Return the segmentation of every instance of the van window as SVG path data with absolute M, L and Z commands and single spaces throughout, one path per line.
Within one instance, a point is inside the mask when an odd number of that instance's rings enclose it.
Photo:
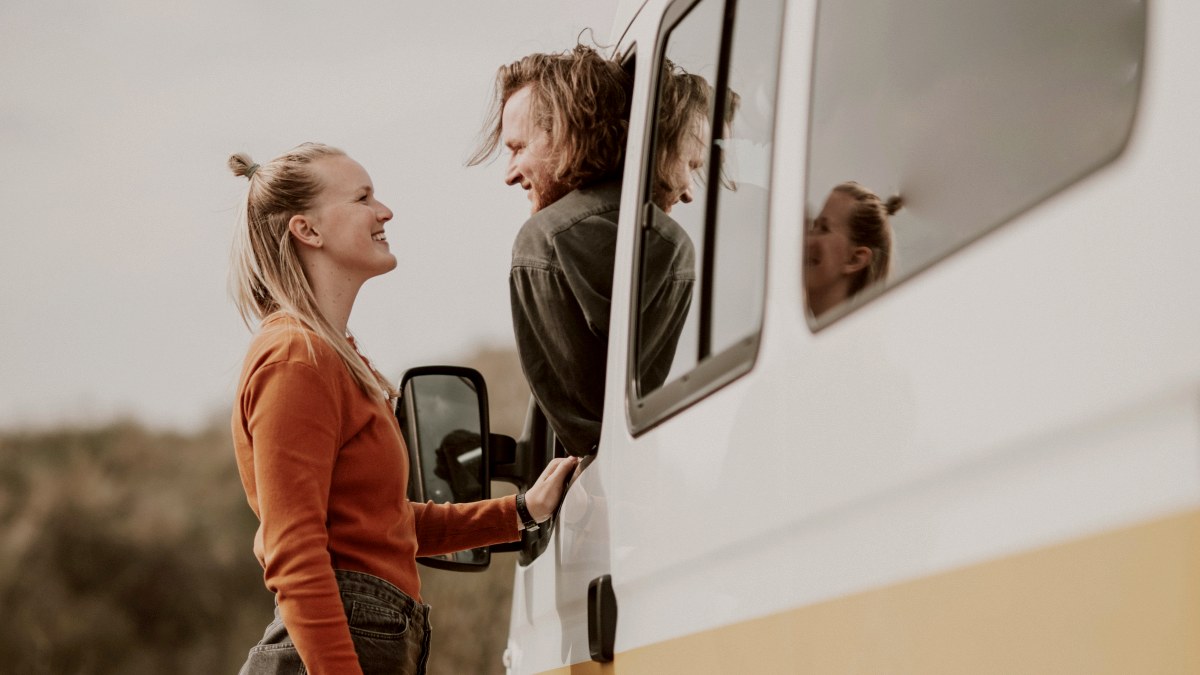
M 809 129 L 803 281 L 812 329 L 817 329 L 1112 161 L 1122 152 L 1131 130 L 1140 87 L 1147 7 L 1144 0 L 911 0 L 903 4 L 882 0 L 823 0 L 818 7 Z M 898 211 L 882 224 L 887 199 L 894 194 L 904 200 Z
M 628 397 L 633 433 L 639 433 L 748 370 L 754 362 L 763 308 L 765 276 L 767 209 L 783 1 L 773 0 L 740 3 L 702 0 L 674 2 L 665 13 L 655 68 L 655 102 L 650 112 L 651 147 L 645 159 L 641 222 L 637 241 Z

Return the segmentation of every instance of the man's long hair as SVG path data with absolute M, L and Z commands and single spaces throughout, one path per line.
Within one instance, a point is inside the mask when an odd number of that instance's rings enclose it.
M 481 135 L 481 142 L 467 163 L 472 166 L 484 162 L 500 148 L 502 134 L 502 118 L 504 106 L 512 95 L 526 86 L 531 86 L 530 109 L 536 127 L 548 133 L 552 150 L 555 156 L 554 179 L 570 190 L 621 173 L 627 136 L 632 78 L 618 63 L 602 56 L 593 48 L 581 44 L 569 51 L 551 54 L 532 54 L 499 69 L 490 113 Z

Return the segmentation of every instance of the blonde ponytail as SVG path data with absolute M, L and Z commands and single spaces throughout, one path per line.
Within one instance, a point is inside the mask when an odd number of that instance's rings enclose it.
M 281 312 L 293 318 L 328 344 L 339 356 L 360 388 L 372 398 L 395 399 L 396 392 L 389 382 L 360 355 L 348 338 L 329 323 L 319 309 L 288 229 L 290 217 L 309 208 L 321 188 L 310 166 L 314 161 L 327 157 L 345 155 L 343 151 L 323 144 L 305 143 L 260 167 L 244 152 L 229 156 L 228 166 L 234 175 L 248 177 L 250 184 L 243 207 L 240 211 L 233 246 L 229 284 L 231 296 L 244 322 L 249 327 L 273 313 Z M 316 356 L 307 332 L 305 338 L 310 354 Z

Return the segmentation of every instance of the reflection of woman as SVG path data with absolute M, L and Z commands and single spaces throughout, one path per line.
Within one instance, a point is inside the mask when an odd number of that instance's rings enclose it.
M 251 507 L 261 522 L 253 547 L 277 601 L 276 616 L 240 671 L 244 675 L 290 672 L 331 673 L 423 673 L 428 649 L 428 607 L 421 603 L 416 558 L 517 539 L 523 522 L 512 496 L 462 505 L 408 503 L 405 494 L 409 468 L 402 437 L 392 410 L 393 388 L 360 354 L 346 327 L 358 290 L 367 279 L 390 271 L 397 265 L 383 230 L 393 213 L 376 199 L 367 171 L 339 150 L 307 143 L 260 167 L 244 155 L 233 155 L 228 163 L 235 174 L 249 178 L 249 191 L 235 246 L 232 285 L 236 303 L 246 321 L 261 320 L 243 367 L 231 424 L 239 471 Z M 525 497 L 531 520 L 546 520 L 556 504 L 572 462 L 555 460 Z
M 872 192 L 855 182 L 846 182 L 835 187 L 828 197 L 819 215 L 812 223 L 805 236 L 804 282 L 809 310 L 817 317 L 859 293 L 872 284 L 886 280 L 891 269 L 892 233 L 888 217 L 899 211 L 904 200 L 896 194 L 885 202 Z

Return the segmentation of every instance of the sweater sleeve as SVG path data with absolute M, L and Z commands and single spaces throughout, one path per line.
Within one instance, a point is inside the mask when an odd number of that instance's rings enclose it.
M 412 504 L 418 544 L 417 556 L 424 556 L 445 554 L 497 543 L 504 543 L 519 540 L 520 533 L 517 523 L 515 496 L 504 497 L 462 504 L 437 504 L 430 502 Z
M 340 444 L 340 408 L 333 388 L 316 369 L 305 363 L 281 362 L 264 365 L 252 375 L 246 393 L 246 418 L 253 449 L 253 469 L 257 485 L 266 586 L 275 593 L 283 621 L 309 673 L 314 675 L 339 674 L 361 675 L 330 559 L 326 521 L 333 467 Z

